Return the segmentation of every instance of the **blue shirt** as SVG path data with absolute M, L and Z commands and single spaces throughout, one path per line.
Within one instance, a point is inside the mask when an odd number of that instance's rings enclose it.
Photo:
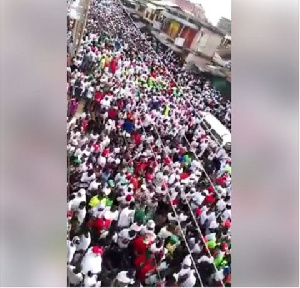
M 123 125 L 123 129 L 128 133 L 131 133 L 135 128 L 135 124 L 131 122 L 127 121 L 125 121 Z

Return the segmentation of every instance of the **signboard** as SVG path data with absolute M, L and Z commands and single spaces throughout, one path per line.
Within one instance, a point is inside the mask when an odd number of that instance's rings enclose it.
M 177 37 L 174 42 L 175 45 L 181 47 L 182 47 L 185 41 L 185 39 L 183 38 Z

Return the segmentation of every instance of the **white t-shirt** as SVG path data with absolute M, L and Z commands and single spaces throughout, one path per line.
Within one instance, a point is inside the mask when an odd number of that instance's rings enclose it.
M 89 231 L 87 234 L 87 238 L 83 233 L 80 237 L 80 244 L 78 245 L 76 250 L 78 251 L 81 250 L 86 251 L 88 248 L 91 242 L 91 236 Z
M 130 242 L 133 238 L 130 238 L 129 233 L 127 233 L 131 230 L 126 228 L 122 230 L 121 230 L 118 235 L 117 243 L 120 248 L 127 248 Z
M 101 272 L 102 268 L 102 257 L 99 255 L 95 255 L 92 251 L 92 246 L 87 252 L 83 258 L 81 262 L 82 269 L 82 273 L 85 274 L 87 274 L 89 270 L 90 271 L 95 274 L 97 274 Z
M 133 221 L 135 210 L 131 210 L 127 207 L 125 207 L 120 213 L 119 219 L 118 222 L 118 226 L 121 227 L 128 227 Z
M 158 237 L 164 239 L 165 239 L 173 235 L 171 232 L 166 229 L 166 227 L 162 227 L 160 230 L 159 234 L 158 232 Z
M 222 199 L 220 199 L 216 204 L 217 208 L 220 212 L 224 210 L 226 207 L 226 202 Z
M 67 267 L 67 271 L 68 279 L 70 283 L 70 284 L 74 285 L 78 285 L 83 279 L 83 277 L 82 273 L 75 274 L 73 271 L 75 267 L 76 266 L 68 265 Z
M 84 173 L 83 173 L 81 178 L 81 182 L 89 182 L 96 179 L 96 176 L 94 172 L 91 176 L 90 175 L 89 177 L 87 172 L 86 172 Z
M 88 188 L 88 190 L 93 190 L 91 191 L 95 190 L 98 190 L 100 183 L 99 183 L 95 180 L 93 180 L 90 184 Z
M 101 156 L 99 156 L 98 159 L 98 161 L 97 161 L 100 166 L 103 167 L 106 165 L 106 161 L 107 161 L 105 157 Z
M 231 219 L 231 209 L 226 209 L 222 214 L 222 219 L 225 221 L 229 219 Z
M 90 277 L 89 277 L 86 275 L 85 274 L 84 281 L 84 287 L 95 287 L 97 282 L 97 275 L 93 275 Z
M 76 251 L 77 246 L 69 240 L 67 240 L 67 260 L 69 264 L 73 259 L 74 255 Z
M 78 196 L 79 192 L 72 194 L 75 195 L 75 198 L 69 201 L 68 204 L 68 211 L 70 211 L 77 210 L 80 203 L 82 202 L 86 202 L 86 193 L 84 192 L 80 192 L 81 196 Z
M 85 207 L 82 209 L 78 209 L 78 220 L 80 225 L 82 224 L 85 219 L 86 215 L 86 209 Z

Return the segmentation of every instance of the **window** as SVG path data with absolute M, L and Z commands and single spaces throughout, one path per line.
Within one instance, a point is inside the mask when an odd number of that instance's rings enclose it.
M 202 128 L 206 130 L 206 131 L 211 129 L 211 126 L 204 118 L 202 122 L 201 120 L 201 124 Z
M 149 17 L 152 22 L 154 19 L 155 13 L 152 12 L 152 14 L 151 12 Z
M 219 145 L 222 145 L 223 140 L 217 132 L 213 129 L 211 129 L 210 133 L 211 133 L 213 137 L 212 138 L 213 140 L 218 142 Z

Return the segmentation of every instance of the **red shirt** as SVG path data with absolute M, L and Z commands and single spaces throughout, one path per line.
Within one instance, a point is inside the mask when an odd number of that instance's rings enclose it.
M 142 140 L 141 142 L 141 135 L 139 134 L 133 134 L 132 137 L 133 141 L 135 142 L 137 146 L 141 144 Z
M 117 117 L 118 113 L 119 112 L 115 109 L 112 108 L 108 110 L 108 118 L 113 119 L 115 119 Z
M 139 255 L 144 254 L 145 254 L 147 249 L 147 245 L 144 242 L 144 237 L 140 236 L 140 237 L 135 238 L 132 242 L 134 250 L 135 253 Z M 139 261 L 145 260 L 144 259 L 144 257 L 142 257 L 137 260 L 137 264 L 141 263 Z
M 90 226 L 92 228 L 93 228 L 97 231 L 107 230 L 109 229 L 111 224 L 111 220 L 107 220 L 102 218 L 97 218 L 99 219 L 92 220 Z
M 176 199 L 172 201 L 172 205 L 175 206 L 179 205 L 179 200 Z
M 117 64 L 115 60 L 113 59 L 110 64 L 110 69 L 113 75 L 114 73 L 115 75 L 115 73 L 117 69 Z
M 122 110 L 124 105 L 123 101 L 121 100 L 117 100 L 117 106 L 119 110 Z
M 136 191 L 139 187 L 140 186 L 139 183 L 139 178 L 135 177 L 132 177 L 130 181 L 133 186 L 133 190 Z
M 167 165 L 169 165 L 172 161 L 169 157 L 165 157 L 164 159 L 164 163 Z
M 104 149 L 104 151 L 102 153 L 102 154 L 104 157 L 108 156 L 108 155 L 110 152 L 109 148 L 108 148 Z
M 216 179 L 216 183 L 217 185 L 221 185 L 222 187 L 226 186 L 226 178 L 224 177 L 220 177 Z
M 95 153 L 99 152 L 100 148 L 100 145 L 96 144 L 93 144 L 94 150 L 94 152 L 97 152 Z
M 83 131 L 86 131 L 88 124 L 88 120 L 84 119 L 82 123 L 82 127 Z
M 208 193 L 215 193 L 215 191 L 214 187 L 211 186 L 206 189 L 210 192 Z
M 190 175 L 187 173 L 185 172 L 181 174 L 180 177 L 181 180 L 187 179 Z
M 154 175 L 151 173 L 147 173 L 146 176 L 146 180 L 150 181 L 154 179 Z
M 104 96 L 100 91 L 96 91 L 98 92 L 95 92 L 95 100 L 99 102 L 104 98 Z
M 135 168 L 135 173 L 138 174 L 141 172 L 145 172 L 144 171 L 146 167 L 146 163 L 140 163 L 136 165 Z
M 214 199 L 213 195 L 207 195 L 205 198 L 204 203 L 207 204 L 213 204 L 215 201 L 215 197 Z
M 142 283 L 144 283 L 146 278 L 146 274 L 149 273 L 156 271 L 156 267 L 154 263 L 152 262 L 154 261 L 147 261 L 147 262 L 141 269 L 139 274 L 139 278 Z

